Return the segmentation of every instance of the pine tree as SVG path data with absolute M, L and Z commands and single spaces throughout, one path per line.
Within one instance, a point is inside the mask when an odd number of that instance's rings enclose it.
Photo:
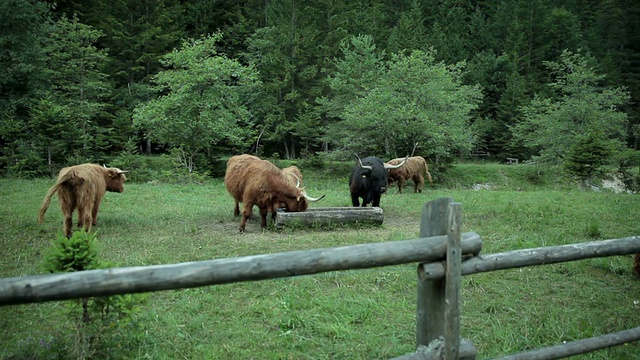
M 61 108 L 65 111 L 52 110 L 64 115 L 70 126 L 77 129 L 79 136 L 69 139 L 73 154 L 54 154 L 55 158 L 64 164 L 103 160 L 109 143 L 109 134 L 111 130 L 111 117 L 107 110 L 112 87 L 104 70 L 108 60 L 106 51 L 97 49 L 95 45 L 102 33 L 85 24 L 80 23 L 76 15 L 70 19 L 63 15 L 56 23 L 49 37 L 45 50 L 49 55 L 46 62 L 46 78 L 49 84 L 51 106 Z M 61 135 L 46 131 L 39 134 L 41 138 L 56 137 Z M 52 119 L 53 123 L 61 119 Z M 51 148 L 46 153 L 51 154 Z

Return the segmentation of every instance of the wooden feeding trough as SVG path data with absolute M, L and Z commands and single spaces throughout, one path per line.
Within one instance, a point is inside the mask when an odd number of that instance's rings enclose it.
M 290 225 L 314 226 L 336 224 L 354 224 L 365 223 L 377 225 L 382 225 L 384 218 L 384 214 L 382 208 L 378 207 L 321 207 L 317 208 L 310 208 L 304 212 L 286 212 L 282 209 L 277 209 L 275 223 L 277 227 L 292 226 Z

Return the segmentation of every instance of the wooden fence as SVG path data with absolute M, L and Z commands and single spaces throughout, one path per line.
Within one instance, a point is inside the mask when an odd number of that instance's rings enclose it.
M 418 239 L 279 253 L 164 265 L 117 268 L 70 273 L 30 276 L 0 279 L 0 306 L 98 296 L 176 289 L 246 281 L 252 281 L 351 269 L 359 269 L 418 262 L 416 329 L 416 351 L 394 360 L 447 359 L 476 359 L 477 351 L 471 342 L 460 337 L 460 288 L 462 275 L 510 268 L 539 265 L 590 258 L 640 253 L 640 237 L 634 237 L 513 251 L 481 256 L 482 240 L 478 233 L 461 233 L 462 208 L 450 198 L 443 198 L 426 203 L 422 211 L 420 235 Z M 619 332 L 507 356 L 499 359 L 558 359 L 630 342 L 640 340 L 640 327 Z

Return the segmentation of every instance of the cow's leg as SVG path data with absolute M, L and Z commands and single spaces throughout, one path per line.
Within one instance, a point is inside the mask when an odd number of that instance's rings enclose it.
M 353 207 L 359 207 L 360 205 L 359 196 L 354 194 L 351 194 L 352 203 Z M 364 207 L 364 202 L 363 205 Z
M 87 232 L 90 231 L 93 224 L 93 209 L 96 199 L 94 195 L 95 189 L 89 184 L 83 184 L 85 185 L 76 188 L 76 203 L 78 214 L 78 227 L 84 227 Z
M 102 198 L 102 196 L 98 195 L 93 202 L 92 212 L 91 217 L 92 215 L 92 225 L 97 225 L 97 221 L 99 209 Z
M 79 204 L 78 209 L 78 223 L 79 227 L 84 227 L 87 232 L 91 230 L 93 223 L 93 217 L 92 215 L 93 211 L 92 207 L 93 203 L 85 204 Z
M 234 216 L 239 216 L 240 214 L 239 206 L 239 202 L 237 201 L 235 201 L 234 214 Z
M 381 193 L 375 193 L 373 194 L 372 205 L 374 207 L 379 207 L 380 205 Z
M 63 216 L 63 229 L 65 236 L 70 237 L 72 236 L 73 221 L 72 217 L 73 211 L 76 205 L 75 195 L 71 192 L 62 187 L 58 194 L 60 204 Z
M 406 180 L 402 177 L 401 176 L 398 180 L 398 186 L 399 194 L 402 194 L 402 189 L 404 185 L 405 181 Z
M 241 221 L 239 227 L 239 231 L 240 233 L 244 233 L 247 220 L 251 215 L 252 211 L 253 203 L 248 201 L 243 201 L 243 205 L 242 216 Z
M 261 226 L 262 228 L 266 228 L 267 226 L 267 217 L 268 209 L 266 208 L 262 208 L 262 207 L 258 210 L 260 211 L 261 219 Z
M 414 178 L 414 192 L 422 192 L 424 185 L 424 178 L 421 174 L 415 177 Z
M 278 205 L 280 204 L 272 204 L 268 209 L 269 212 L 271 212 L 271 217 L 273 222 L 275 223 L 277 214 L 277 208 L 282 207 Z
M 64 231 L 64 235 L 67 237 L 71 237 L 71 235 L 73 227 L 73 209 L 72 205 L 68 204 L 64 204 L 61 206 L 62 210 L 62 224 Z
M 95 226 L 97 225 L 97 221 L 99 205 L 98 204 L 94 204 L 94 205 L 91 216 L 92 218 L 92 225 Z

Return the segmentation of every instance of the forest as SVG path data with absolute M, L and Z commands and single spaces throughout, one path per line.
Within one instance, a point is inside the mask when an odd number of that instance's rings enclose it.
M 168 154 L 190 172 L 205 171 L 211 162 L 228 154 L 249 153 L 285 159 L 353 159 L 353 153 L 391 158 L 412 153 L 425 157 L 438 174 L 460 159 L 481 155 L 502 162 L 508 157 L 560 166 L 577 176 L 590 177 L 602 166 L 637 166 L 640 124 L 640 3 L 627 0 L 515 0 L 505 1 L 419 0 L 240 1 L 218 0 L 73 1 L 4 0 L 0 4 L 0 175 L 15 177 L 51 176 L 65 165 L 87 162 L 118 164 L 132 154 Z

